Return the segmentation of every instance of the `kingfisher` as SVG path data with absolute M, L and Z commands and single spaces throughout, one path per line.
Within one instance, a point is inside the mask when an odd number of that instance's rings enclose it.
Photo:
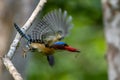
M 28 33 L 28 35 L 24 33 L 16 23 L 14 23 L 14 25 L 16 29 L 22 37 L 24 37 L 28 42 L 27 46 L 28 46 L 30 50 L 36 50 L 40 53 L 44 54 L 46 57 L 48 61 L 49 65 L 53 66 L 55 63 L 54 59 L 54 55 L 52 55 L 56 52 L 54 51 L 62 50 L 66 50 L 72 52 L 81 52 L 77 49 L 72 47 L 66 43 L 61 41 L 63 39 L 68 35 L 70 30 L 73 26 L 72 21 L 72 17 L 70 16 L 68 16 L 67 11 L 62 12 L 62 10 L 61 9 L 56 10 L 56 9 L 49 12 L 41 19 L 37 22 L 36 22 L 34 27 L 33 25 L 33 28 L 30 33 L 29 35 Z

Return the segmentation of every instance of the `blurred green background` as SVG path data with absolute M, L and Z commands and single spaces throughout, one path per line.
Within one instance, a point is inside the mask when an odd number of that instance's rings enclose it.
M 67 10 L 68 14 L 70 14 L 73 18 L 73 22 L 74 26 L 72 30 L 71 31 L 70 35 L 63 40 L 74 47 L 75 47 L 81 50 L 81 53 L 72 53 L 64 51 L 65 52 L 57 52 L 55 55 L 55 62 L 56 62 L 54 67 L 50 67 L 45 57 L 38 54 L 33 54 L 33 55 L 28 64 L 27 73 L 27 80 L 107 80 L 107 68 L 106 61 L 104 56 L 106 52 L 106 45 L 104 36 L 104 32 L 102 18 L 102 9 L 100 0 L 48 0 L 43 9 L 43 14 L 44 14 L 51 10 L 60 8 L 63 10 Z

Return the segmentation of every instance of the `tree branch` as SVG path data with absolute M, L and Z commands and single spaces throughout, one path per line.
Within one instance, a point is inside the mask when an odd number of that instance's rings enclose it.
M 26 32 L 31 25 L 34 20 L 39 12 L 41 11 L 43 6 L 46 2 L 46 0 L 40 0 L 36 8 L 33 12 L 29 19 L 27 21 L 22 28 L 21 28 L 23 32 Z M 13 42 L 10 47 L 10 49 L 7 54 L 6 56 L 10 58 L 10 60 L 13 56 L 19 41 L 20 41 L 21 37 L 19 34 L 18 32 Z
M 9 58 L 5 57 L 6 58 L 2 58 L 2 62 L 3 60 L 5 67 L 6 65 L 7 71 L 8 69 L 10 73 L 14 79 L 15 80 L 23 80 L 23 77 L 22 79 L 20 72 L 19 74 L 16 68 L 15 68 L 13 64 Z
M 18 74 L 18 72 L 14 66 L 10 59 L 12 59 L 13 55 L 14 57 L 15 51 L 16 50 L 19 40 L 20 42 L 21 36 L 20 37 L 19 33 L 17 33 L 14 40 L 13 41 L 8 52 L 5 56 L 5 57 L 2 58 L 3 63 L 8 70 L 15 80 L 23 80 L 23 79 L 20 74 L 19 72 Z M 26 32 L 31 25 L 34 20 L 39 12 L 43 9 L 42 8 L 46 2 L 46 0 L 40 0 L 36 8 L 33 12 L 29 19 L 27 21 L 22 28 L 21 28 L 23 32 Z

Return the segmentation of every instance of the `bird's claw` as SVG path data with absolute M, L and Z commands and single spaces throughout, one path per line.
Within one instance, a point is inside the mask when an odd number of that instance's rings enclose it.
M 26 55 L 29 50 L 23 48 L 23 55 L 22 53 L 24 59 L 25 57 L 26 59 Z

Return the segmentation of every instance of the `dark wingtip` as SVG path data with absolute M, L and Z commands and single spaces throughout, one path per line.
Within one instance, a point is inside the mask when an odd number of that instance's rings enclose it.
M 51 67 L 54 66 L 55 62 L 54 60 L 54 56 L 52 55 L 47 55 L 47 59 L 49 64 Z

